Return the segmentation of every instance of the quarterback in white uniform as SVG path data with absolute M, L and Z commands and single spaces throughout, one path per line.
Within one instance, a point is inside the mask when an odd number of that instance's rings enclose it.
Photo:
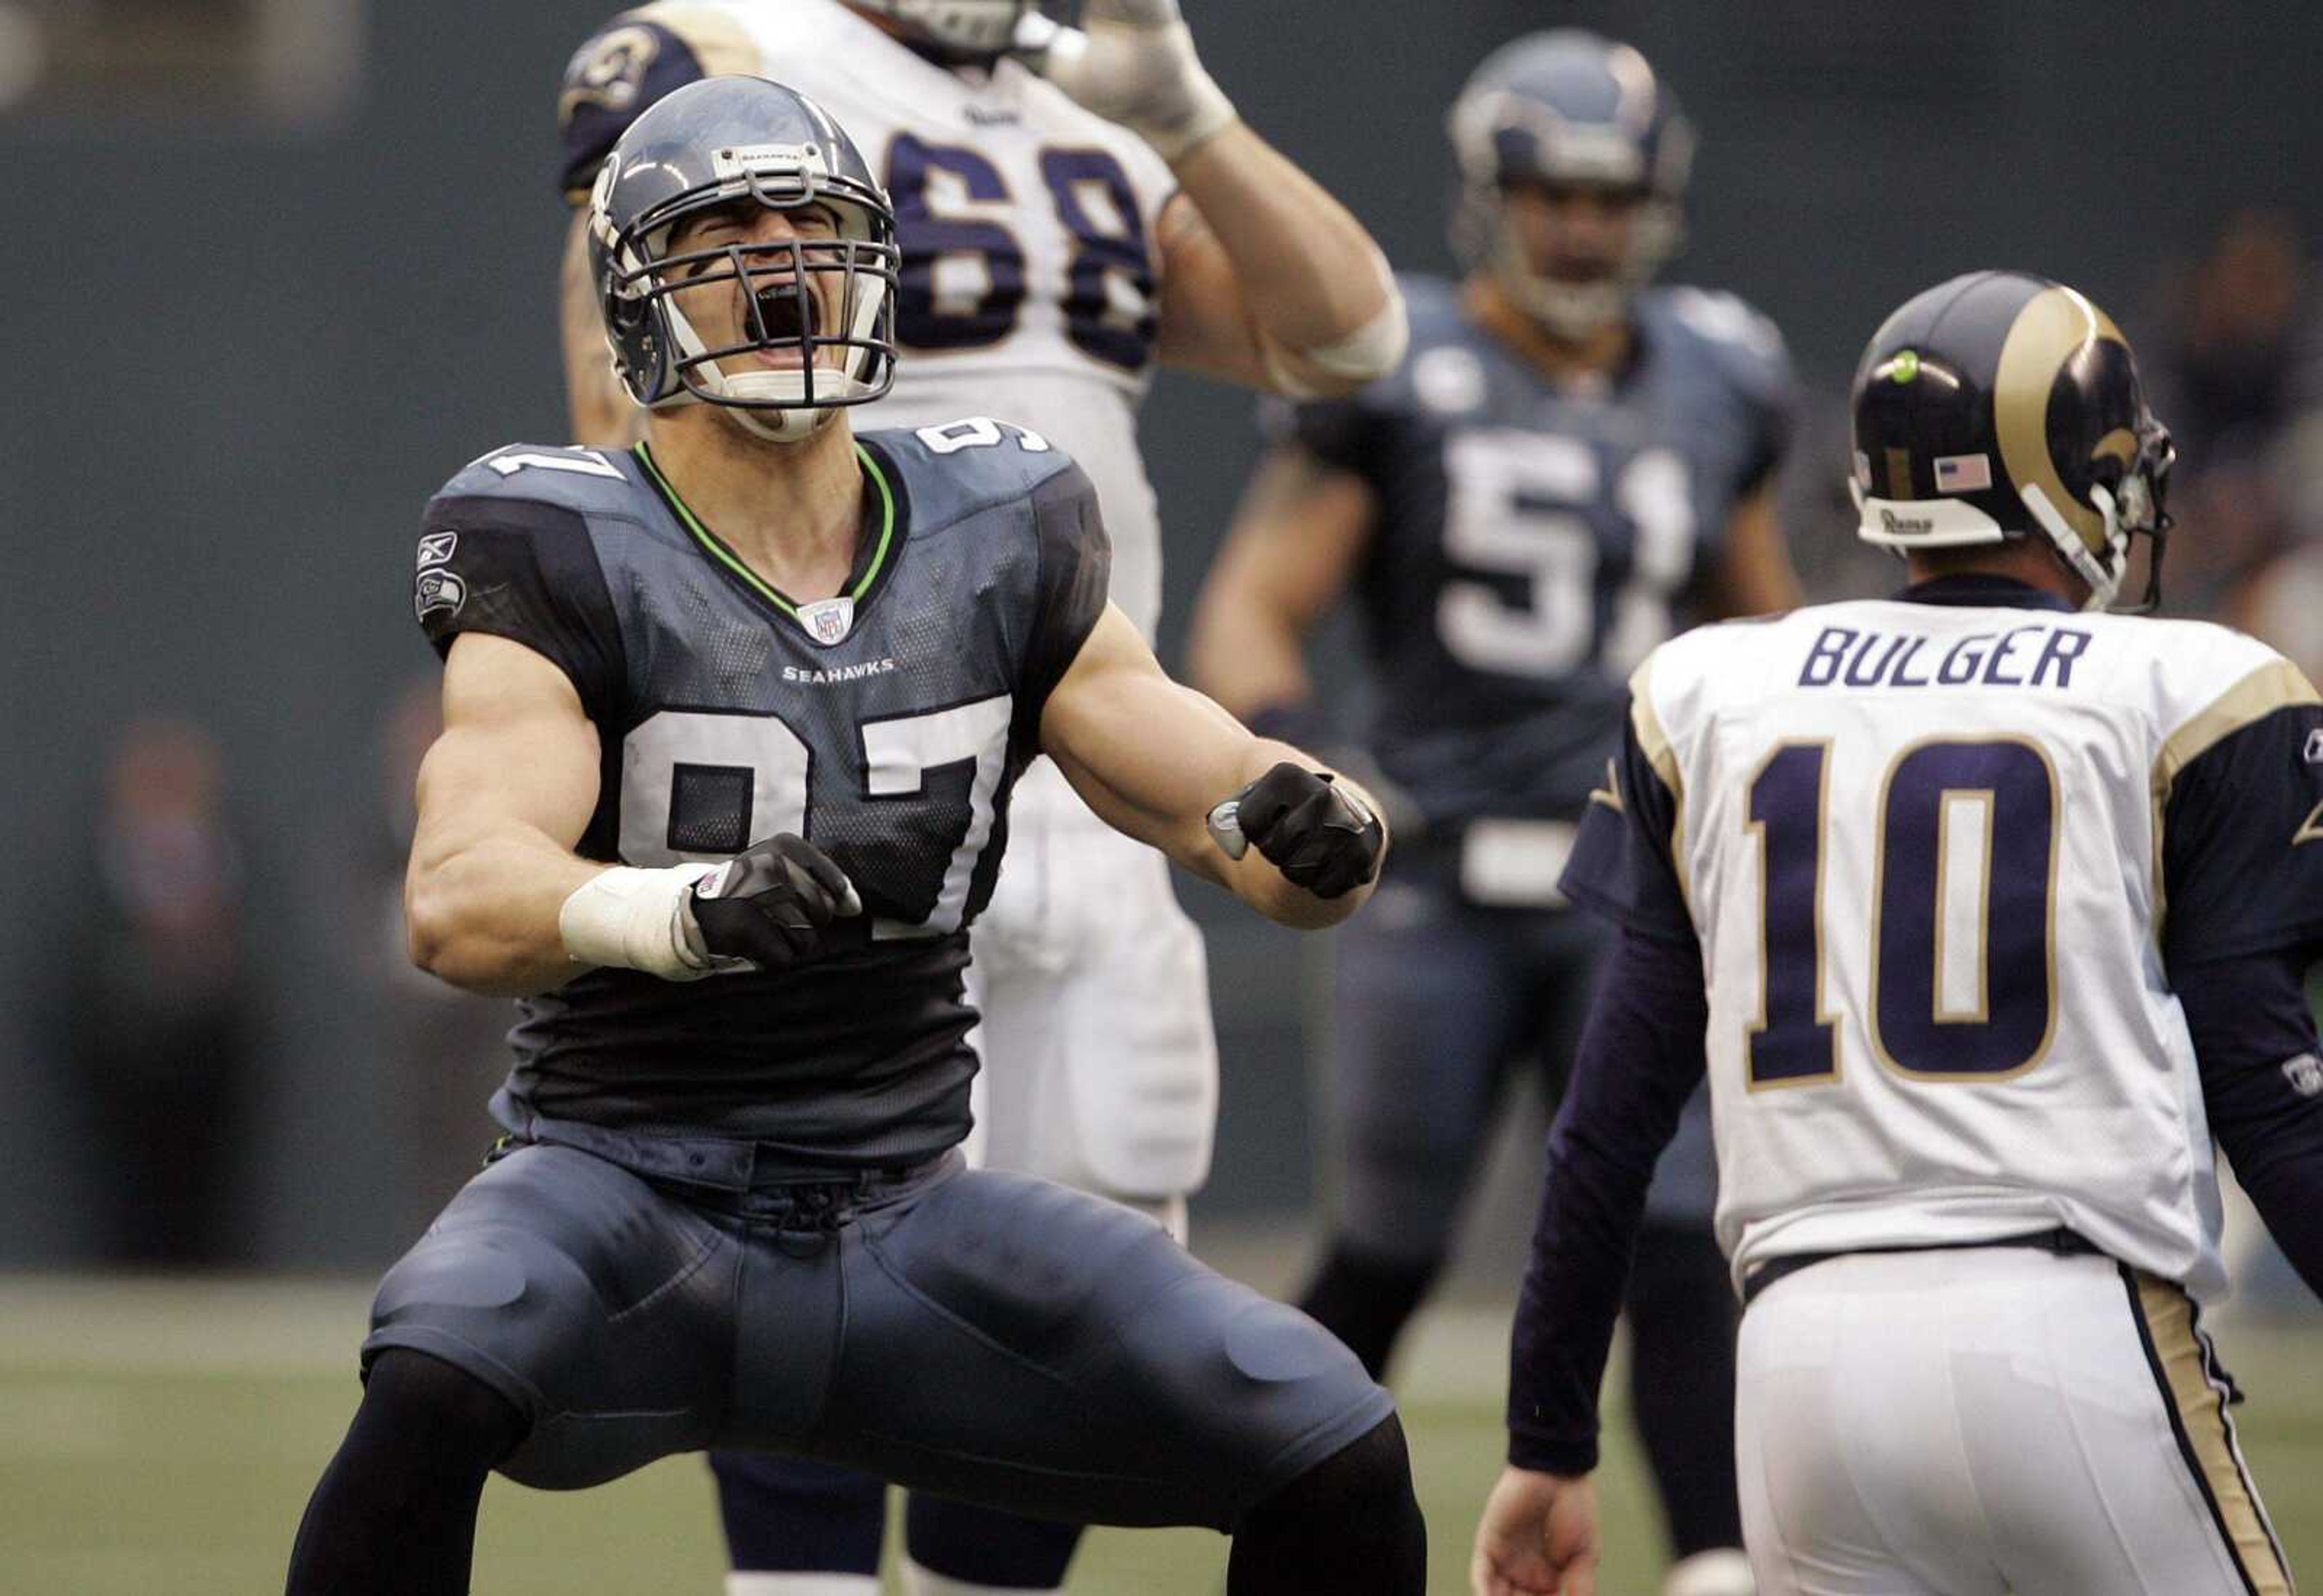
M 2323 1289 L 2323 1079 L 2302 977 L 2323 949 L 2323 701 L 2293 665 L 2246 636 L 2202 623 L 2107 615 L 2138 537 L 2151 540 L 2144 610 L 2157 597 L 2170 438 L 2144 407 L 2127 341 L 2086 298 L 2035 277 L 1989 271 L 1951 280 L 1907 302 L 1875 335 L 1855 377 L 1854 472 L 1865 537 L 1905 554 L 1914 582 L 1893 601 L 1840 603 L 1696 631 L 1660 647 L 1636 674 L 1625 750 L 1584 826 L 1565 886 L 1621 931 L 1558 1128 L 1512 1351 L 1510 1463 L 1479 1528 L 1473 1580 L 1487 1594 L 1593 1590 L 1595 1399 L 1624 1252 L 1656 1150 L 1706 1067 L 1722 1178 L 1717 1229 L 1744 1296 L 1736 1438 L 1747 1544 L 1760 1591 L 1777 1596 L 2282 1592 L 2292 1587 L 2227 1417 L 2235 1392 L 2197 1318 L 2223 1288 L 2214 1137 L 2309 1284 Z
M 1405 344 L 1402 303 L 1376 245 L 1344 208 L 1249 130 L 1199 65 L 1175 0 L 1089 0 L 1078 29 L 1058 27 L 1030 0 L 666 0 L 618 14 L 572 59 L 560 101 L 568 199 L 583 200 L 605 151 L 633 118 L 675 87 L 706 75 L 759 74 L 810 94 L 848 127 L 887 188 L 898 216 L 897 379 L 863 424 L 913 427 L 989 416 L 1028 426 L 1068 452 L 1093 478 L 1115 548 L 1112 598 L 1150 637 L 1160 605 L 1160 537 L 1154 499 L 1135 440 L 1136 412 L 1159 362 L 1301 398 L 1348 392 L 1395 366 Z M 1184 1198 L 1207 1178 L 1218 1088 L 1203 949 L 1157 858 L 1101 825 L 1044 761 L 1021 782 L 1011 818 L 1010 858 L 976 936 L 970 989 L 982 1015 L 976 1151 L 991 1166 L 1036 1173 L 1147 1207 L 1182 1234 Z M 838 1596 L 871 1589 L 881 1522 L 876 1487 L 771 1463 L 717 1458 L 739 1594 Z M 1074 1534 L 921 1501 L 910 1518 L 911 1576 L 921 1591 L 1050 1589 L 1060 1583 Z M 611 375 L 577 216 L 564 275 L 566 371 L 577 439 L 594 445 L 627 443 L 642 417 Z

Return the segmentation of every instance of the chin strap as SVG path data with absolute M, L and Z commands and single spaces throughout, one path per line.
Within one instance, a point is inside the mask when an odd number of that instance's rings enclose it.
M 2117 593 L 2126 565 L 2126 537 L 2120 530 L 2113 497 L 2100 485 L 2089 490 L 2105 526 L 2108 545 L 2114 557 L 2111 569 L 2093 553 L 2038 484 L 2025 484 L 2018 489 L 2020 497 L 2069 570 L 2090 589 L 2082 609 L 2093 612 L 2107 609 Z

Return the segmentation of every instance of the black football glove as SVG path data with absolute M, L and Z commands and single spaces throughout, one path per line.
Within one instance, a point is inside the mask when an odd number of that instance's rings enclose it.
M 780 971 L 811 958 L 824 948 L 826 930 L 834 921 L 863 913 L 863 904 L 853 885 L 832 860 L 802 838 L 785 833 L 760 840 L 694 885 L 690 910 L 706 955 L 727 968 L 736 968 L 735 960 L 763 971 Z
M 1241 858 L 1245 846 L 1253 845 L 1289 881 L 1324 900 L 1338 897 L 1370 881 L 1376 872 L 1386 838 L 1382 824 L 1360 798 L 1336 785 L 1330 772 L 1314 772 L 1283 761 L 1212 811 L 1209 824 L 1214 835 L 1230 857 Z

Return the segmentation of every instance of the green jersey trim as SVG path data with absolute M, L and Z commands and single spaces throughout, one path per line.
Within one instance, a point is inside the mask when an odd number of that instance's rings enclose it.
M 694 514 L 660 471 L 643 440 L 634 445 L 633 453 L 667 505 L 703 552 L 724 567 L 755 594 L 794 621 L 799 619 L 797 604 L 754 571 Z M 858 603 L 873 587 L 886 566 L 892 548 L 896 518 L 895 493 L 877 459 L 858 441 L 854 449 L 861 469 L 877 491 L 881 523 L 869 562 L 844 595 Z

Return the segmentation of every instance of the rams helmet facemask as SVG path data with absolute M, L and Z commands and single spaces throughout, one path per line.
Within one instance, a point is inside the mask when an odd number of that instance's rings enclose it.
M 1523 36 L 1495 51 L 1474 70 L 1446 118 L 1462 182 L 1453 227 L 1455 246 L 1469 268 L 1492 271 L 1519 306 L 1558 336 L 1578 342 L 1625 314 L 1631 298 L 1677 247 L 1682 235 L 1682 206 L 1693 155 L 1694 134 L 1676 99 L 1639 51 L 1582 30 L 1560 29 Z M 1627 253 L 1610 278 L 1571 282 L 1538 272 L 1505 214 L 1505 190 L 1519 182 L 1556 188 L 1584 187 L 1631 195 L 1637 201 Z
M 848 0 L 857 9 L 891 20 L 899 24 L 909 38 L 926 46 L 949 61 L 973 63 L 988 62 L 1010 50 L 1023 19 L 1041 10 L 1039 0 Z
M 892 385 L 896 351 L 892 321 L 899 261 L 893 207 L 851 140 L 819 105 L 791 89 L 758 78 L 718 77 L 685 86 L 657 102 L 629 126 L 601 169 L 589 206 L 591 267 L 617 371 L 633 399 L 650 408 L 699 400 L 729 408 L 747 429 L 775 441 L 799 441 L 820 430 L 840 408 L 880 399 Z M 836 238 L 728 245 L 673 255 L 669 247 L 682 223 L 704 212 L 751 202 L 782 211 L 822 210 L 836 220 Z M 746 323 L 739 342 L 711 349 L 680 308 L 674 296 L 722 281 L 741 284 Z M 812 285 L 837 277 L 835 325 L 824 326 L 828 301 Z M 771 369 L 750 355 L 794 352 L 796 364 Z
M 1852 381 L 1853 488 L 1864 540 L 1899 551 L 2042 538 L 2089 589 L 2089 609 L 2112 608 L 2138 536 L 2152 539 L 2147 591 L 2126 613 L 2146 613 L 2159 605 L 2162 561 L 2172 520 L 2165 508 L 2165 486 L 2176 454 L 2169 433 L 2146 407 L 2130 344 L 2107 316 L 2073 289 L 2029 274 L 1988 271 L 1956 278 L 1914 297 L 1887 318 L 1866 348 Z

